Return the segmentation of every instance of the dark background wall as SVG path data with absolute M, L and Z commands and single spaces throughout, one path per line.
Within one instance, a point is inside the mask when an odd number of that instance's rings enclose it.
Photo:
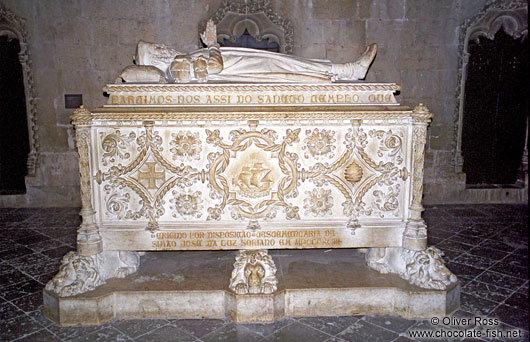
M 111 83 L 123 68 L 131 64 L 136 44 L 140 39 L 155 42 L 163 42 L 182 51 L 194 50 L 198 45 L 198 25 L 212 15 L 221 4 L 220 0 L 177 1 L 173 0 L 109 0 L 105 1 L 73 0 L 66 1 L 44 0 L 2 0 L 3 6 L 26 20 L 37 101 L 37 120 L 41 157 L 36 176 L 28 180 L 28 195 L 0 199 L 0 205 L 8 206 L 41 205 L 79 205 L 77 164 L 73 131 L 68 118 L 72 110 L 65 109 L 64 94 L 83 94 L 84 105 L 89 108 L 100 106 L 106 101 L 101 89 L 107 83 Z M 274 11 L 290 21 L 294 29 L 294 45 L 293 54 L 308 57 L 329 59 L 335 62 L 343 62 L 351 60 L 362 52 L 367 44 L 375 42 L 379 44 L 379 51 L 366 81 L 400 83 L 403 90 L 398 99 L 403 104 L 413 106 L 423 102 L 436 116 L 429 129 L 425 176 L 425 201 L 429 203 L 454 202 L 458 197 L 455 189 L 462 188 L 465 182 L 463 175 L 455 172 L 455 123 L 456 91 L 458 83 L 460 25 L 468 18 L 476 15 L 487 4 L 485 0 L 271 0 Z

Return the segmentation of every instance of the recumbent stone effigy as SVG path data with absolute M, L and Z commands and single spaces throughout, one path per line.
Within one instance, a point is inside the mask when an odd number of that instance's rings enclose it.
M 80 107 L 71 117 L 75 127 L 81 180 L 82 220 L 77 239 L 77 252 L 70 252 L 64 258 L 59 272 L 44 290 L 46 315 L 60 322 L 94 324 L 102 320 L 82 318 L 62 319 L 69 311 L 61 298 L 74 297 L 95 289 L 111 278 L 129 276 L 138 269 L 144 251 L 199 250 L 239 250 L 228 287 L 238 300 L 247 296 L 274 296 L 279 293 L 276 266 L 267 249 L 361 248 L 365 252 L 367 266 L 382 273 L 393 273 L 420 288 L 449 291 L 458 298 L 456 277 L 445 267 L 440 250 L 427 246 L 427 229 L 421 216 L 424 153 L 427 126 L 433 115 L 421 104 L 412 110 L 397 103 L 393 93 L 401 89 L 397 84 L 350 82 L 364 78 L 378 50 L 374 43 L 354 62 L 342 64 L 240 48 L 220 48 L 216 39 L 215 25 L 210 21 L 201 38 L 208 47 L 188 54 L 182 54 L 161 44 L 139 42 L 134 65 L 127 67 L 114 83 L 104 87 L 110 98 L 105 106 L 91 111 Z M 443 312 L 459 304 L 454 297 L 451 303 L 428 312 Z M 261 320 L 251 315 L 241 317 L 234 314 L 236 320 Z M 284 314 L 301 314 L 284 309 Z M 115 313 L 103 320 L 120 316 Z M 314 314 L 307 307 L 305 314 Z

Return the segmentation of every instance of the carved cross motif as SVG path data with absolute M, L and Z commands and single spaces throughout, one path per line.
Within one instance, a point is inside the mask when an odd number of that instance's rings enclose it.
M 166 181 L 165 180 L 165 172 L 164 170 L 156 172 L 156 162 L 146 162 L 147 167 L 147 171 L 143 172 L 142 171 L 138 171 L 138 180 L 141 184 L 143 180 L 148 180 L 147 189 L 157 189 L 156 182 L 158 180 Z

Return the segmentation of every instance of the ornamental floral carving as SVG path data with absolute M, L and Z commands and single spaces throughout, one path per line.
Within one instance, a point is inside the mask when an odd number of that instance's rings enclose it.
M 384 212 L 392 212 L 396 217 L 399 212 L 399 207 L 398 196 L 400 192 L 400 184 L 396 184 L 393 186 L 389 186 L 385 189 L 386 191 L 379 190 L 374 190 L 373 193 L 375 200 L 372 204 L 373 208 L 377 209 L 380 217 L 384 217 Z
M 106 201 L 106 212 L 108 216 L 118 219 L 128 218 L 130 216 L 130 212 L 128 209 L 130 201 L 130 195 L 129 193 L 114 191 L 112 190 L 118 190 L 113 188 L 108 184 L 103 188 L 108 195 Z M 119 187 L 123 189 L 123 186 Z
M 203 207 L 202 204 L 201 193 L 200 191 L 190 192 L 180 192 L 175 190 L 172 192 L 173 198 L 171 198 L 169 202 L 173 204 L 169 207 L 173 210 L 172 216 L 176 218 L 181 217 L 186 219 L 189 218 L 200 218 L 202 215 L 201 211 Z
M 331 190 L 319 189 L 315 189 L 312 191 L 306 191 L 307 196 L 304 200 L 304 207 L 306 215 L 319 216 L 324 216 L 331 213 L 331 209 L 333 205 L 333 199 L 331 195 Z
M 344 171 L 344 176 L 350 183 L 355 180 L 362 182 L 353 195 L 346 197 L 346 201 L 342 203 L 343 212 L 346 216 L 371 215 L 376 214 L 383 218 L 388 212 L 395 216 L 399 215 L 400 180 L 406 180 L 408 176 L 408 169 L 397 167 L 403 163 L 403 132 L 394 133 L 391 129 L 386 131 L 373 129 L 366 133 L 360 126 L 348 130 L 344 143 L 348 151 L 355 155 L 368 171 L 366 177 L 361 181 L 364 176 L 362 168 L 354 162 L 346 167 Z M 367 149 L 368 144 L 375 145 L 376 156 L 382 159 L 378 161 L 368 154 Z M 371 188 L 372 189 L 373 202 L 367 204 L 364 199 Z
M 199 160 L 202 149 L 200 138 L 198 132 L 192 133 L 188 131 L 180 131 L 177 133 L 173 133 L 170 135 L 174 138 L 170 141 L 172 156 L 173 160 L 177 159 L 190 161 L 195 160 Z
M 102 140 L 101 144 L 103 152 L 102 159 L 102 163 L 105 167 L 110 163 L 114 163 L 117 157 L 121 159 L 126 159 L 130 158 L 130 154 L 127 150 L 130 144 L 136 137 L 135 133 L 131 132 L 128 136 L 124 134 L 121 134 L 120 130 L 116 130 L 115 132 L 107 135 L 102 131 L 100 134 Z
M 299 129 L 293 130 L 287 129 L 282 140 L 278 142 L 278 135 L 276 131 L 264 128 L 260 131 L 247 131 L 243 129 L 230 131 L 228 138 L 230 142 L 225 142 L 221 136 L 219 130 L 206 130 L 207 143 L 220 148 L 222 152 L 212 152 L 208 154 L 209 170 L 210 199 L 220 199 L 221 203 L 207 209 L 208 215 L 208 220 L 220 220 L 226 206 L 231 206 L 231 217 L 235 219 L 248 219 L 255 220 L 259 218 L 267 219 L 274 217 L 278 208 L 283 208 L 287 219 L 299 219 L 298 208 L 287 202 L 288 194 L 296 192 L 298 173 L 297 165 L 298 155 L 287 151 L 287 147 L 298 141 Z
M 314 131 L 306 130 L 306 136 L 307 136 L 304 140 L 305 145 L 301 148 L 305 151 L 304 156 L 306 159 L 313 158 L 317 160 L 321 158 L 333 158 L 334 156 L 333 150 L 337 148 L 333 145 L 336 141 L 334 137 L 335 133 L 333 130 L 328 130 L 315 128 Z
M 148 230 L 154 230 L 158 229 L 157 219 L 164 214 L 164 197 L 172 189 L 176 187 L 181 189 L 192 186 L 198 179 L 204 179 L 205 174 L 188 165 L 174 165 L 161 154 L 163 140 L 157 131 L 153 131 L 153 125 L 149 122 L 145 122 L 145 130 L 136 139 L 138 155 L 128 165 L 118 164 L 113 165 L 105 172 L 99 171 L 95 178 L 98 183 L 106 183 L 104 187 L 107 194 L 107 213 L 112 217 L 136 220 L 143 218 L 149 219 Z M 129 196 L 115 194 L 121 189 L 127 189 L 127 192 L 133 192 L 138 196 L 136 200 L 139 206 L 137 210 L 126 209 L 127 204 L 132 200 Z
M 399 165 L 403 162 L 403 158 L 399 153 L 401 149 L 402 145 L 402 138 L 398 135 L 393 133 L 392 130 L 385 131 L 383 130 L 369 130 L 369 136 L 377 138 L 381 143 L 378 148 L 376 152 L 379 157 L 384 157 L 385 155 L 394 160 L 397 165 Z

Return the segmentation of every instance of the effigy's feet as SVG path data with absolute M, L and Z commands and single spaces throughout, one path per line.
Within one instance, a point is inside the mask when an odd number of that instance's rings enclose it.
M 356 61 L 342 64 L 333 64 L 332 68 L 332 72 L 336 75 L 334 80 L 360 80 L 365 78 L 367 73 L 370 66 L 374 60 L 377 53 L 377 44 L 373 44 L 369 45 L 363 53 Z
M 354 73 L 353 77 L 356 79 L 364 79 L 367 73 L 370 66 L 374 60 L 377 52 L 377 44 L 374 43 L 368 46 L 364 53 L 354 62 L 352 64 L 357 65 L 354 69 Z

